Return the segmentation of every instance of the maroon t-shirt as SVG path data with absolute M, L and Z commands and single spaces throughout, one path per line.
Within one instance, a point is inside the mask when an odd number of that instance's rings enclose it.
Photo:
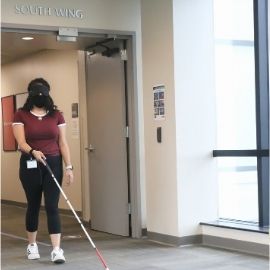
M 19 124 L 24 125 L 24 128 L 26 141 L 33 149 L 41 151 L 46 155 L 60 155 L 59 142 L 59 127 L 66 125 L 63 115 L 57 110 L 52 116 L 46 115 L 42 117 L 39 117 L 30 112 L 22 110 L 19 110 L 15 113 L 13 125 Z

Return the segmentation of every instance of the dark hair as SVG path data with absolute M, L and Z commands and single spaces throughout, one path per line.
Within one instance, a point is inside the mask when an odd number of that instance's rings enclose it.
M 50 95 L 49 96 L 45 96 L 46 101 L 45 104 L 45 108 L 48 112 L 48 115 L 53 115 L 56 110 L 57 112 L 57 106 L 55 105 L 53 100 Z M 48 82 L 42 78 L 36 78 L 29 83 L 28 88 L 28 92 L 30 92 L 30 90 L 34 85 L 41 84 L 45 86 L 50 90 L 50 86 Z M 29 111 L 33 109 L 34 105 L 33 100 L 33 96 L 29 95 L 25 103 L 22 108 L 22 110 L 27 111 Z

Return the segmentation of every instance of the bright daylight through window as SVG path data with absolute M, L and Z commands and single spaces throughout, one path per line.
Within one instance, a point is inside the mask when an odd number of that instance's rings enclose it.
M 256 149 L 256 119 L 255 72 L 254 49 L 254 33 L 253 4 L 253 0 L 214 0 L 215 51 L 215 71 L 217 111 L 217 149 L 230 150 L 241 150 Z M 256 157 L 218 157 L 219 205 L 219 218 L 248 221 L 253 222 L 258 222 L 258 193 L 257 170 L 257 161 Z

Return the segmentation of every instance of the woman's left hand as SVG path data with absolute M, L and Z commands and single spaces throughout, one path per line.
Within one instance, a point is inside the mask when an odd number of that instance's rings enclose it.
M 73 172 L 71 169 L 67 169 L 65 172 L 65 182 L 67 186 L 68 186 L 73 183 L 74 179 Z

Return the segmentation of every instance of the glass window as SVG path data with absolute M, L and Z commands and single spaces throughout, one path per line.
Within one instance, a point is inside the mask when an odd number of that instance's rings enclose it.
M 241 220 L 253 222 L 258 222 L 258 196 L 257 173 L 257 157 L 218 157 L 219 187 L 219 217 L 227 219 Z
M 254 53 L 253 16 L 253 0 L 215 0 L 215 55 L 215 73 L 217 108 L 217 122 L 218 126 L 217 131 L 217 148 L 225 150 L 228 149 L 256 149 L 256 120 L 255 97 L 255 76 Z
M 214 17 L 215 37 L 216 39 L 233 40 L 254 40 L 253 4 L 253 0 L 214 0 Z
M 215 51 L 215 80 L 217 112 L 217 149 L 224 150 L 245 150 L 257 148 L 256 135 L 256 114 L 254 40 L 253 0 L 214 0 Z M 248 221 L 258 222 L 258 199 L 257 164 L 257 158 L 229 157 L 218 157 L 219 208 L 219 217 L 224 218 Z
M 256 149 L 256 121 L 255 98 L 255 79 L 254 56 L 254 49 L 253 45 L 246 46 L 230 44 L 224 44 L 216 43 L 216 89 L 218 129 L 217 128 L 218 136 L 217 148 L 225 150 L 228 149 Z

